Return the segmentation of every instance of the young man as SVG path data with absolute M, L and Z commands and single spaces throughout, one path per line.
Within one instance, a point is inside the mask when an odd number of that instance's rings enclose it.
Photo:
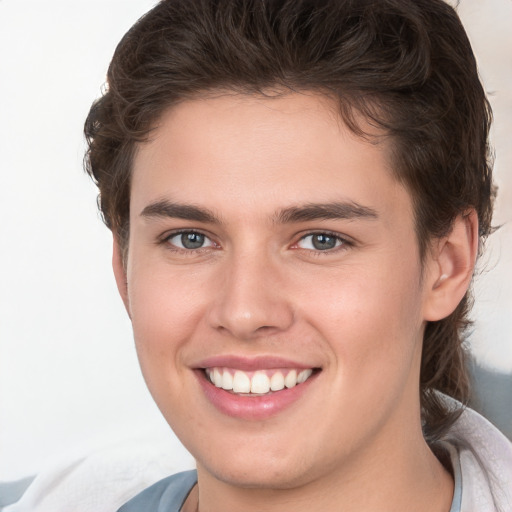
M 414 510 L 419 511 L 510 510 L 511 449 L 503 437 L 468 412 L 456 422 L 462 407 L 469 395 L 461 336 L 467 323 L 468 292 L 478 248 L 490 229 L 493 193 L 487 142 L 490 113 L 467 38 L 454 11 L 441 0 L 217 1 L 164 0 L 134 26 L 119 45 L 108 73 L 108 91 L 92 108 L 86 126 L 89 171 L 99 185 L 102 214 L 114 234 L 114 272 L 132 324 L 141 367 L 151 393 L 169 424 L 197 460 L 197 472 L 172 477 L 143 492 L 120 510 L 176 510 L 209 512 L 239 510 Z M 488 454 L 478 444 L 484 435 L 486 446 L 500 445 L 503 459 L 487 466 Z
M 401 511 L 436 512 L 512 510 L 512 449 L 509 442 L 479 416 L 463 408 L 469 396 L 462 340 L 470 301 L 468 291 L 478 250 L 491 228 L 493 190 L 487 142 L 490 114 L 467 37 L 453 9 L 440 0 L 163 0 L 121 40 L 109 69 L 107 93 L 93 105 L 87 121 L 88 169 L 99 186 L 101 211 L 114 236 L 114 273 L 132 325 L 144 379 L 164 417 L 197 461 L 197 471 L 172 476 L 150 487 L 124 505 L 120 511 Z

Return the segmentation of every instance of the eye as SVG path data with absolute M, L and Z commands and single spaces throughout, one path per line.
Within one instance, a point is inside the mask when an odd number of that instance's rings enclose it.
M 181 249 L 190 250 L 195 250 L 214 246 L 214 243 L 205 235 L 201 233 L 193 231 L 183 231 L 169 236 L 166 240 L 166 242 L 177 248 Z
M 328 233 L 314 233 L 305 236 L 301 238 L 297 244 L 298 248 L 317 251 L 326 251 L 334 249 L 347 244 L 345 240 L 338 236 Z

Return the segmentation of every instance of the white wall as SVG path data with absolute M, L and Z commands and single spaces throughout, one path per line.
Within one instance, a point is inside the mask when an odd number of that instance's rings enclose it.
M 149 432 L 163 433 L 167 428 L 148 395 L 138 369 L 128 320 L 117 295 L 110 267 L 110 235 L 100 222 L 95 205 L 96 190 L 81 170 L 83 152 L 82 125 L 92 100 L 100 94 L 100 87 L 116 43 L 133 22 L 155 2 L 148 0 L 31 0 L 0 0 L 0 393 L 0 479 L 11 479 L 40 470 L 50 459 Z M 461 11 L 480 59 L 482 75 L 496 111 L 497 180 L 501 187 L 496 223 L 512 221 L 512 149 L 509 142 L 512 114 L 512 40 L 508 22 L 512 20 L 511 0 L 462 0 Z M 490 270 L 478 279 L 477 329 L 473 337 L 474 352 L 485 365 L 512 372 L 512 227 L 506 224 L 493 238 L 487 266 Z

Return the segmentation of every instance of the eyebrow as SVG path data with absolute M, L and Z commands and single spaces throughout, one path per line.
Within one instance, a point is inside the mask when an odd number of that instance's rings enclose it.
M 212 211 L 208 209 L 189 204 L 176 203 L 166 200 L 160 200 L 150 204 L 143 209 L 140 215 L 144 217 L 151 218 L 167 217 L 176 218 L 200 222 L 221 224 L 221 223 L 217 216 Z
M 304 205 L 288 207 L 277 212 L 272 218 L 274 223 L 283 224 L 304 222 L 318 220 L 344 219 L 348 220 L 359 219 L 378 219 L 378 211 L 354 202 L 330 202 L 328 203 L 308 203 Z M 140 215 L 147 218 L 176 218 L 193 221 L 215 224 L 223 224 L 218 216 L 211 210 L 190 204 L 177 203 L 166 200 L 158 200 L 145 207 Z
M 278 223 L 294 223 L 318 220 L 329 220 L 344 219 L 348 220 L 359 219 L 377 219 L 378 215 L 377 211 L 373 209 L 354 202 L 332 202 L 320 204 L 309 203 L 302 206 L 295 206 L 287 208 L 281 211 L 275 216 L 274 221 Z

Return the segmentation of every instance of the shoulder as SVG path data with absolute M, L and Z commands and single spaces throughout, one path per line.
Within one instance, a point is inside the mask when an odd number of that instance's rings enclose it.
M 0 512 L 69 512 L 115 512 L 135 496 L 167 476 L 195 466 L 193 459 L 176 449 L 176 443 L 170 443 L 165 439 L 151 438 L 137 438 L 110 446 L 82 456 L 75 454 L 45 468 L 34 478 L 6 484 L 0 484 Z
M 467 511 L 477 510 L 481 512 L 506 512 L 512 509 L 512 443 L 495 427 L 487 420 L 471 409 L 465 409 L 461 416 L 450 430 L 444 442 L 457 451 L 462 484 L 461 511 Z
M 21 499 L 30 485 L 34 481 L 35 477 L 29 477 L 11 482 L 0 482 L 0 511 L 5 510 L 5 506 L 6 507 L 15 503 Z
M 182 472 L 163 479 L 143 491 L 133 498 L 119 509 L 118 512 L 139 512 L 143 510 L 146 512 L 179 512 L 186 498 L 197 481 L 197 474 L 195 470 Z

